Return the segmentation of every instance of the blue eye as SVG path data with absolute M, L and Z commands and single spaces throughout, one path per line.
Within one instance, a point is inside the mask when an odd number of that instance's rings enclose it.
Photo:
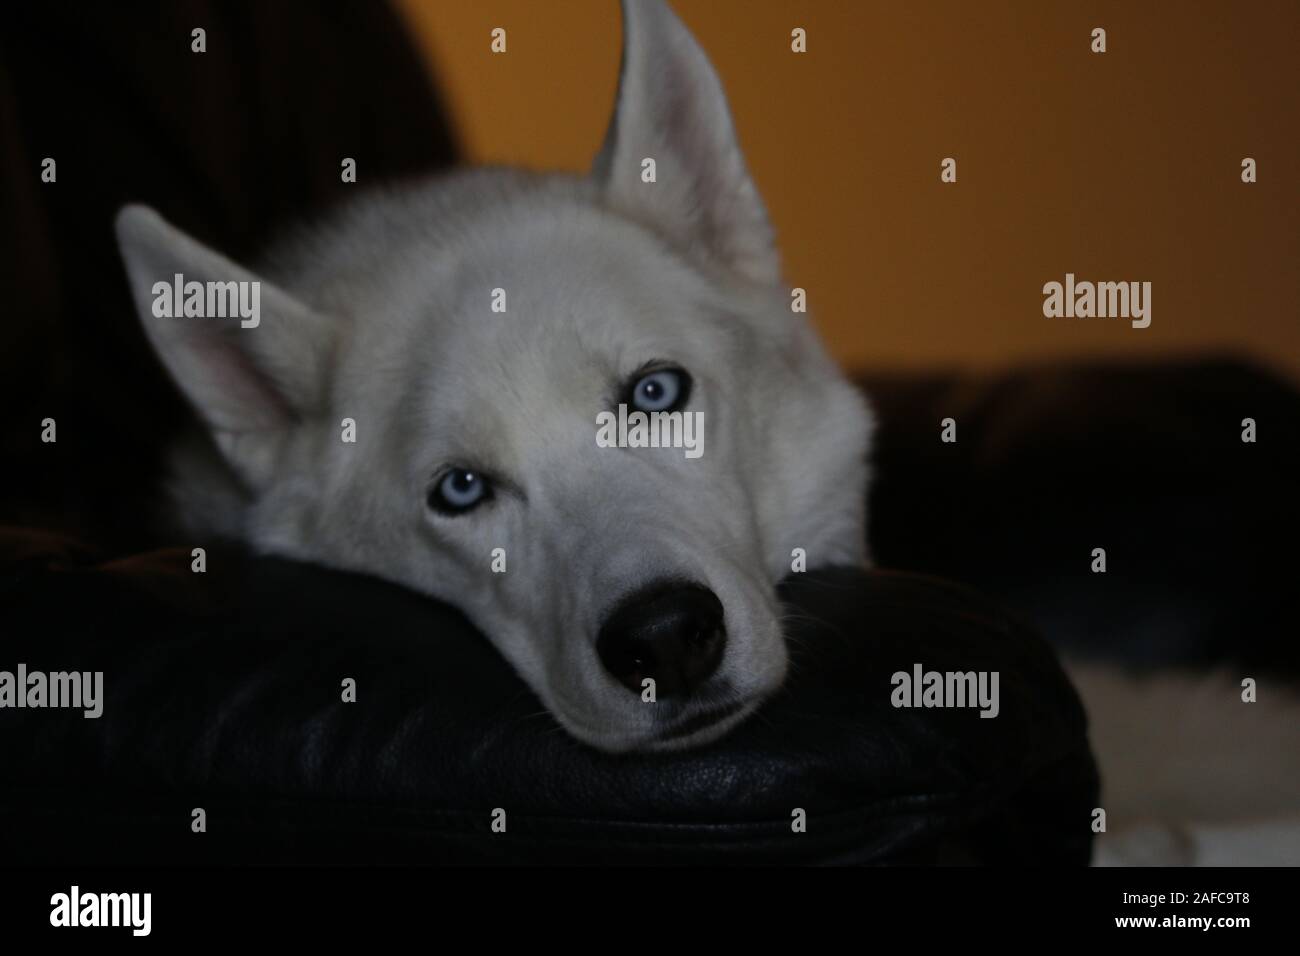
M 461 468 L 454 468 L 445 473 L 430 491 L 427 501 L 430 507 L 443 514 L 454 515 L 469 511 L 491 497 L 491 487 L 486 478 L 479 473 Z
M 679 408 L 685 404 L 689 396 L 691 380 L 684 371 L 675 369 L 662 369 L 645 375 L 636 381 L 632 389 L 629 404 L 637 410 L 648 413 L 670 411 Z

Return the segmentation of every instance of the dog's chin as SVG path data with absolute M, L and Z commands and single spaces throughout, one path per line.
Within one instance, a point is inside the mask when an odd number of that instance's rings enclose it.
M 640 748 L 650 752 L 662 752 L 681 751 L 705 745 L 723 737 L 741 723 L 756 710 L 761 702 L 761 698 L 752 698 L 725 705 L 711 707 L 664 726 Z
M 683 751 L 708 744 L 723 737 L 753 713 L 761 703 L 761 696 L 689 710 L 680 717 L 656 726 L 649 732 L 641 731 L 632 734 L 604 731 L 594 731 L 590 728 L 574 726 L 572 722 L 561 719 L 561 723 L 570 734 L 581 742 L 607 753 L 615 754 Z

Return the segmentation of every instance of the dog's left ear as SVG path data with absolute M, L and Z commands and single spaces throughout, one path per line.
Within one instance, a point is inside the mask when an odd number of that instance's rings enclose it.
M 274 476 L 276 456 L 293 427 L 316 410 L 323 400 L 335 323 L 271 283 L 197 242 L 147 207 L 132 205 L 121 209 L 114 224 L 130 287 L 147 337 L 178 386 L 195 407 L 227 461 L 255 491 Z M 232 305 L 229 292 L 253 306 L 249 320 L 224 307 L 217 317 L 184 316 L 176 295 L 189 286 L 220 288 L 225 306 Z M 196 302 L 205 313 L 206 297 L 200 290 Z
M 609 205 L 655 228 L 672 240 L 707 255 L 755 281 L 770 284 L 780 282 L 780 264 L 766 211 L 744 162 L 721 83 L 696 40 L 662 0 L 623 0 L 624 47 L 616 109 L 591 175 L 602 184 Z M 643 181 L 644 161 L 654 159 L 655 182 Z

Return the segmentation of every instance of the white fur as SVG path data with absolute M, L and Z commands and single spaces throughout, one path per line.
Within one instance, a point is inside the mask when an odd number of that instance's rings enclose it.
M 1300 865 L 1300 702 L 1286 683 L 1258 676 L 1258 700 L 1252 704 L 1241 701 L 1240 677 L 1223 674 L 1166 673 L 1146 678 L 1128 677 L 1110 668 L 1076 663 L 1068 668 L 1089 714 L 1091 741 L 1102 772 L 1102 806 L 1107 812 L 1107 830 L 1098 843 L 1096 859 L 1101 864 L 1185 865 Z
M 809 566 L 864 562 L 866 451 L 871 425 L 865 404 L 827 356 L 805 316 L 792 313 L 764 209 L 744 164 L 718 79 L 688 32 L 662 2 L 625 3 L 625 57 L 615 117 L 591 177 L 541 176 L 506 170 L 474 170 L 360 199 L 317 227 L 286 239 L 255 274 L 204 248 L 143 207 L 127 207 L 118 218 L 118 235 L 137 305 L 155 348 L 205 422 L 220 458 L 191 441 L 176 459 L 176 495 L 195 535 L 226 534 L 262 550 L 381 576 L 457 604 L 473 619 L 572 734 L 608 751 L 665 746 L 652 709 L 605 672 L 594 649 L 599 626 L 620 598 L 664 577 L 691 580 L 710 588 L 723 604 L 728 639 L 716 686 L 742 708 L 730 718 L 670 746 L 687 746 L 722 734 L 782 682 L 787 662 L 774 586 L 789 570 L 793 548 L 806 550 Z M 621 381 L 656 358 L 680 364 L 695 378 L 689 410 L 703 412 L 707 454 L 687 461 L 678 449 L 599 449 L 595 422 Z M 153 317 L 153 283 L 179 272 L 188 280 L 261 279 L 263 312 L 256 329 L 216 319 Z M 451 519 L 424 504 L 434 473 L 449 463 L 500 476 L 503 491 L 488 506 Z M 641 182 L 641 159 L 657 159 L 657 183 Z M 495 287 L 508 292 L 505 315 L 488 308 Z M 356 444 L 340 441 L 342 418 L 356 420 Z M 494 548 L 506 549 L 507 573 L 489 570 Z M 723 702 L 701 698 L 678 718 Z

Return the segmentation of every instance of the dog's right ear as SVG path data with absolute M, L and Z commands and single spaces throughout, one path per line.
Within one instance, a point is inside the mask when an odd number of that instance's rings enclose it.
M 130 205 L 118 212 L 115 225 L 119 249 L 125 263 L 132 295 L 149 339 L 167 369 L 204 420 L 222 454 L 253 489 L 261 488 L 271 475 L 278 452 L 290 428 L 320 404 L 330 355 L 332 323 L 282 290 L 189 237 L 146 206 Z M 208 303 L 222 303 L 226 318 L 208 314 Z M 209 283 L 216 290 L 212 299 L 208 295 Z

